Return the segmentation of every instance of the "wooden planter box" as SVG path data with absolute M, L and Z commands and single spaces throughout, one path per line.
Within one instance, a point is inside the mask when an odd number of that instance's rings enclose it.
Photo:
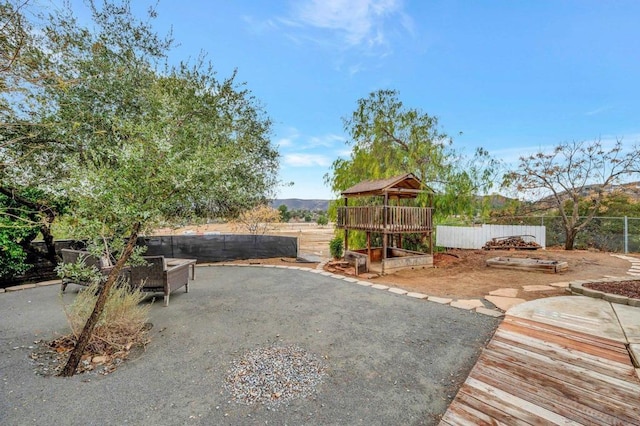
M 539 271 L 553 273 L 557 273 L 568 269 L 568 262 L 560 261 L 525 258 L 495 257 L 487 260 L 486 262 L 487 266 L 499 268 L 532 271 Z

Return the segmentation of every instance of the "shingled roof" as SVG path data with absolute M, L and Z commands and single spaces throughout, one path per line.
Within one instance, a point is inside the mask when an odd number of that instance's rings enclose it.
M 382 196 L 386 193 L 391 196 L 403 198 L 415 198 L 422 190 L 422 184 L 420 180 L 411 173 L 405 174 L 385 179 L 364 181 L 357 184 L 352 187 L 347 189 L 341 193 L 344 197 L 355 196 Z

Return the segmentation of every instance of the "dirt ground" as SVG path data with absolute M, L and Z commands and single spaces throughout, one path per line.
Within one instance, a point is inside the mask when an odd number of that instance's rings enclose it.
M 471 298 L 482 297 L 499 288 L 517 288 L 519 291 L 516 297 L 528 300 L 561 295 L 566 295 L 566 290 L 562 288 L 551 291 L 523 291 L 523 286 L 555 283 L 583 279 L 604 277 L 605 275 L 624 276 L 630 267 L 630 262 L 612 256 L 608 253 L 581 251 L 571 251 L 547 249 L 543 250 L 521 252 L 515 251 L 451 250 L 445 253 L 436 254 L 433 268 L 406 270 L 374 279 L 373 281 L 392 284 L 398 287 L 435 296 L 455 298 Z M 567 262 L 569 266 L 566 271 L 558 273 L 501 269 L 486 266 L 486 259 L 500 256 L 531 258 L 562 261 Z
M 545 291 L 524 291 L 522 287 L 529 285 L 539 285 L 583 279 L 589 279 L 607 276 L 625 276 L 630 266 L 629 262 L 612 256 L 608 253 L 576 250 L 576 251 L 549 248 L 545 250 L 529 251 L 518 251 L 450 250 L 444 253 L 437 253 L 434 258 L 434 268 L 426 268 L 406 270 L 375 278 L 367 278 L 372 282 L 390 285 L 412 291 L 424 293 L 433 296 L 453 298 L 480 298 L 495 290 L 503 288 L 515 288 L 519 290 L 516 297 L 528 300 L 567 294 L 564 288 Z M 321 227 L 314 224 L 303 223 L 297 224 L 275 224 L 267 233 L 277 235 L 298 236 L 300 253 L 311 254 L 324 258 L 329 258 L 328 243 L 334 235 L 332 226 Z M 501 269 L 486 266 L 486 259 L 501 256 L 531 258 L 549 260 L 566 261 L 569 266 L 565 272 L 551 273 Z M 227 224 L 211 224 L 170 230 L 159 230 L 157 234 L 174 234 L 216 232 L 236 232 Z M 295 259 L 275 258 L 277 259 L 251 259 L 236 262 L 241 263 L 287 265 L 295 264 Z M 313 268 L 318 264 L 296 264 Z

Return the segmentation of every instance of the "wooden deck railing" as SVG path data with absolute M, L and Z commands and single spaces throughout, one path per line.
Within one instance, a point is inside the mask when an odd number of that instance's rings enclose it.
M 336 227 L 342 228 L 376 232 L 390 233 L 411 232 L 427 232 L 432 230 L 432 209 L 420 207 L 382 206 L 365 206 L 361 207 L 338 207 Z

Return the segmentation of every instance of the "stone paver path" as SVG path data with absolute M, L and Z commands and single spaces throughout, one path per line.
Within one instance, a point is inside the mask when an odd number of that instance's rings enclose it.
M 490 292 L 484 299 L 496 306 L 496 308 L 502 311 L 506 311 L 511 308 L 527 301 L 521 298 L 517 298 L 519 288 L 502 288 Z M 524 292 L 542 292 L 556 290 L 560 288 L 564 288 L 569 289 L 569 282 L 563 281 L 540 285 L 526 285 L 521 287 Z M 640 276 L 640 258 L 625 255 L 615 254 L 610 255 L 630 262 L 631 266 L 627 273 L 633 276 Z M 604 276 L 602 280 L 609 278 L 618 278 L 620 277 Z
M 631 267 L 629 269 L 627 273 L 629 275 L 636 276 L 640 276 L 640 259 L 638 258 L 626 255 L 616 254 L 612 254 L 612 256 L 625 260 L 629 261 L 631 263 Z

